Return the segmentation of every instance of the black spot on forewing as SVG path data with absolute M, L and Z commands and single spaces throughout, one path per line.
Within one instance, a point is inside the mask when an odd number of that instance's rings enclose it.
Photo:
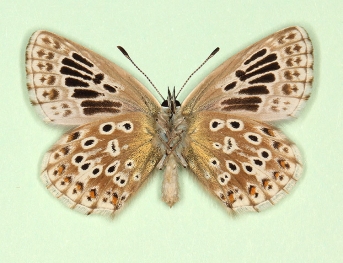
M 95 78 L 93 78 L 93 82 L 96 84 L 100 84 L 101 82 L 104 78 L 104 74 L 100 73 L 96 75 L 95 74 Z
M 254 54 L 248 59 L 243 63 L 246 65 L 260 57 L 264 56 L 265 55 L 267 51 L 266 49 L 263 49 L 259 51 Z
M 72 56 L 74 59 L 90 67 L 91 67 L 95 66 L 85 58 L 82 56 L 76 53 L 73 53 Z
M 237 82 L 235 81 L 227 85 L 224 89 L 226 91 L 228 91 L 232 89 L 236 86 Z
M 118 87 L 112 87 L 111 85 L 105 84 L 103 85 L 104 89 L 111 93 L 115 93 L 116 92 L 116 88 Z
M 80 99 L 85 98 L 96 98 L 100 96 L 104 96 L 104 94 L 102 93 L 97 92 L 93 90 L 85 89 L 74 89 L 74 94 L 73 92 L 72 97 Z

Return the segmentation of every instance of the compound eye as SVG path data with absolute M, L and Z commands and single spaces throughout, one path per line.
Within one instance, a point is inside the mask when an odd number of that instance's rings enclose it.
M 168 100 L 164 100 L 161 105 L 163 107 L 168 107 L 169 105 L 168 104 Z
M 178 100 L 174 101 L 176 102 L 176 107 L 180 107 L 181 105 L 181 104 Z

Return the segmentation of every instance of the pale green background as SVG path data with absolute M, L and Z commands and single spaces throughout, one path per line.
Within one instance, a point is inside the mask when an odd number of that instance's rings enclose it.
M 342 85 L 343 67 L 343 1 L 300 0 L 274 1 L 154 1 L 11 1 L 2 0 L 0 4 L 1 15 L 0 68 L 1 108 L 0 245 L 0 262 L 289 262 L 343 262 L 343 215 L 342 122 L 343 89 Z M 151 89 L 147 82 L 116 48 L 117 44 L 124 46 L 165 95 L 167 85 L 180 87 L 188 76 L 216 46 L 222 49 L 190 82 L 181 98 L 185 97 L 198 82 L 228 57 L 265 36 L 290 25 L 300 25 L 306 28 L 312 39 L 315 51 L 315 79 L 312 97 L 298 119 L 282 125 L 282 129 L 299 147 L 304 157 L 304 176 L 291 194 L 277 206 L 262 213 L 248 214 L 234 218 L 226 214 L 222 206 L 201 188 L 187 172 L 181 174 L 181 200 L 171 210 L 160 200 L 161 174 L 157 173 L 115 219 L 111 220 L 98 216 L 85 216 L 66 208 L 47 191 L 39 180 L 39 169 L 43 154 L 65 132 L 62 128 L 44 124 L 30 105 L 25 85 L 24 57 L 27 41 L 35 30 L 46 29 L 74 40 L 114 61 L 131 73 Z

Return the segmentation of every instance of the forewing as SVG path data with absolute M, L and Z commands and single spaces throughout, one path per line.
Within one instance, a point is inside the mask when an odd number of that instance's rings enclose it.
M 197 112 L 207 110 L 212 110 L 250 117 L 258 120 L 271 121 L 284 119 L 296 116 L 297 112 L 303 107 L 305 102 L 309 97 L 311 92 L 313 60 L 312 51 L 312 44 L 305 30 L 299 27 L 289 27 L 263 39 L 230 58 L 215 70 L 198 85 L 186 99 L 182 105 L 182 111 L 185 116 Z
M 146 88 L 133 77 L 115 64 L 95 53 L 69 40 L 46 31 L 38 31 L 33 34 L 27 47 L 26 56 L 27 83 L 31 101 L 42 115 L 45 121 L 59 124 L 74 125 L 83 124 L 99 118 L 116 115 L 128 112 L 138 111 L 153 115 L 157 113 L 160 107 L 158 102 Z
M 245 211 L 260 211 L 275 204 L 289 193 L 301 175 L 302 167 L 297 147 L 292 143 L 278 130 L 272 126 L 258 121 L 247 119 L 241 119 L 235 115 L 215 112 L 200 112 L 188 120 L 189 128 L 185 140 L 187 144 L 184 148 L 182 154 L 187 162 L 190 169 L 209 192 L 213 194 L 223 202 L 228 208 L 238 212 Z
M 155 143 L 156 133 L 154 128 L 154 120 L 143 113 L 131 113 L 100 120 L 77 128 L 64 135 L 51 149 L 45 156 L 43 164 L 41 178 L 50 192 L 69 207 L 86 214 L 95 213 L 112 214 L 122 206 L 138 189 L 147 178 L 162 156 L 160 150 Z

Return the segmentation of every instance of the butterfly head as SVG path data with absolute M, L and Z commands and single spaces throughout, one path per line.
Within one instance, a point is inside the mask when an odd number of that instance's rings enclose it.
M 176 99 L 175 92 L 175 88 L 174 86 L 173 91 L 171 94 L 169 87 L 168 90 L 168 95 L 167 99 L 162 102 L 161 105 L 162 107 L 170 110 L 171 115 L 174 115 L 176 113 L 176 109 L 180 107 L 181 105 L 181 103 L 177 100 Z

